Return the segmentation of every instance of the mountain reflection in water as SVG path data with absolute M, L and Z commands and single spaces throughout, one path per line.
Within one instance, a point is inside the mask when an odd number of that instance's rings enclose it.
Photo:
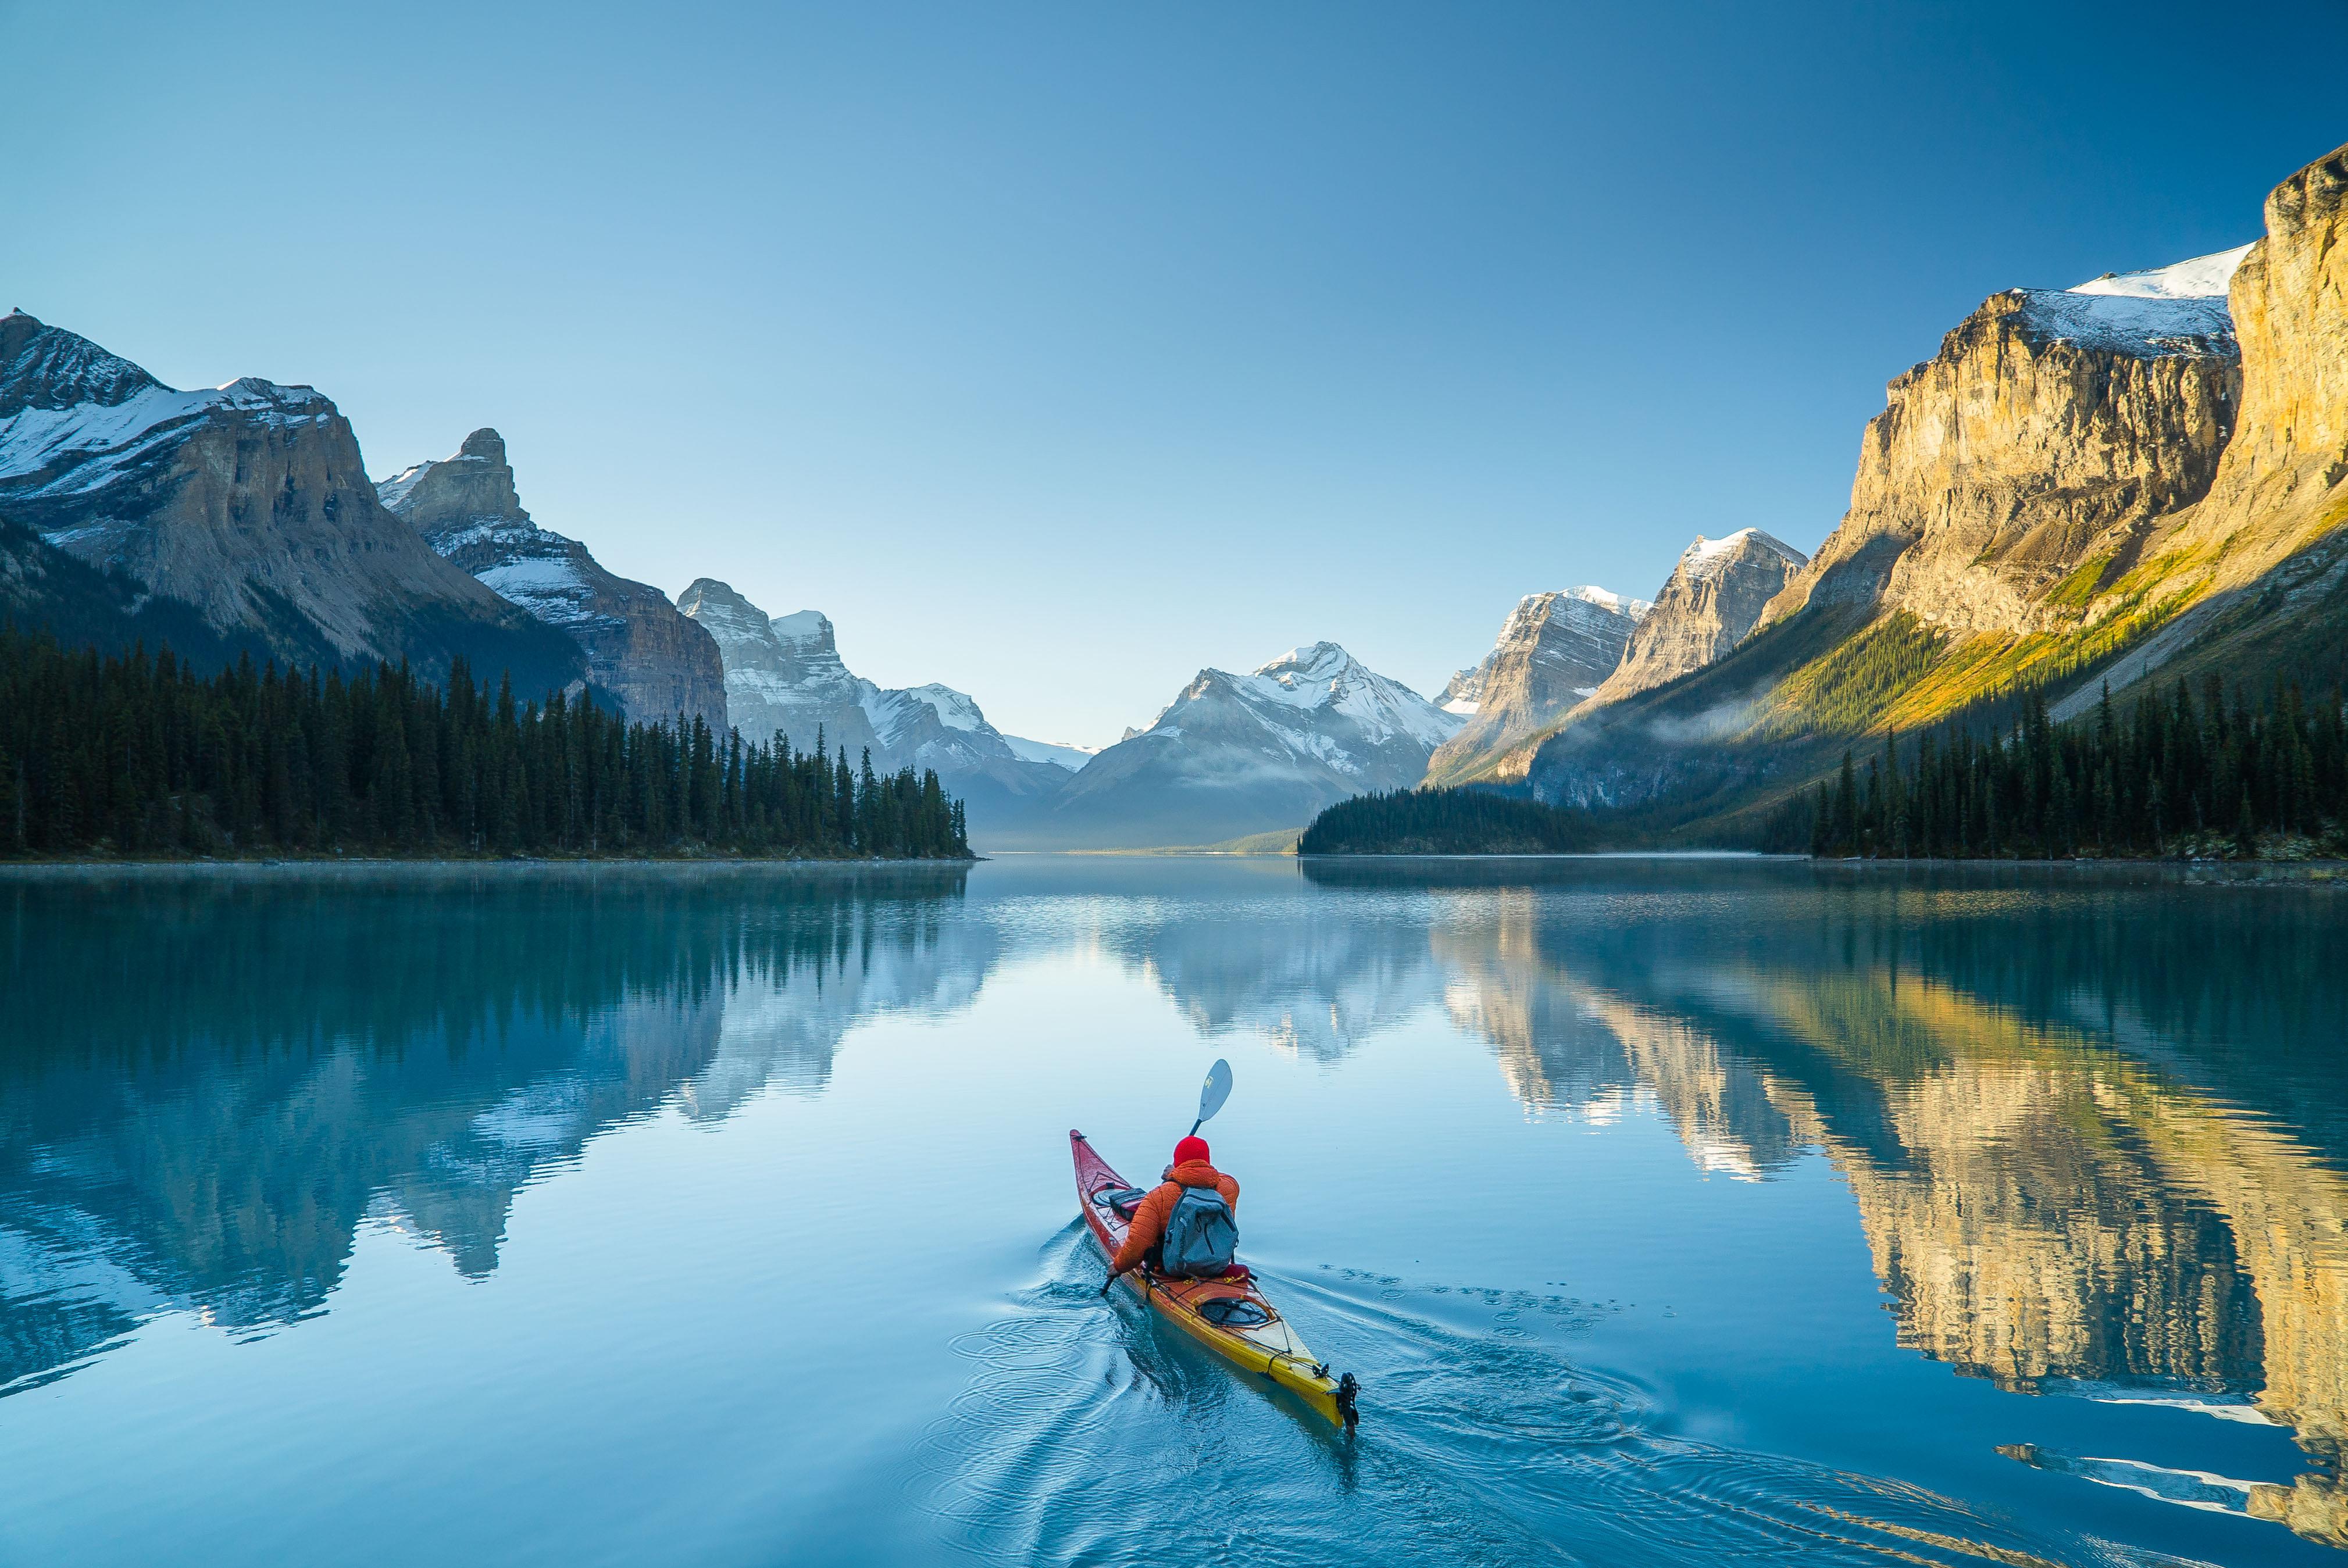
M 2289 903 L 2329 889 L 2183 889 L 2154 874 L 2088 881 L 2054 897 L 1959 870 L 1835 880 L 1720 917 L 1713 895 L 1683 892 L 1667 863 L 1551 874 L 1550 887 L 1492 886 L 1490 867 L 1466 868 L 1453 922 L 1432 922 L 1429 965 L 1455 1023 L 1491 1042 L 1511 1090 L 1530 1108 L 1605 1119 L 1632 1098 L 1651 1097 L 1704 1168 L 1763 1179 L 1808 1146 L 1824 1150 L 1852 1189 L 1879 1281 L 1895 1301 L 1902 1345 L 2013 1391 L 2168 1402 L 2288 1426 L 2320 1467 L 2290 1486 L 2226 1486 L 2231 1506 L 2335 1545 L 2348 1545 L 2340 1470 L 2348 1427 L 2348 1081 L 2335 1054 L 2348 1003 L 2348 909 L 2312 921 Z M 1430 874 L 1307 864 L 1316 881 L 1367 891 Z M 1580 921 L 1570 907 L 1603 888 L 1608 918 Z M 2015 1453 L 2043 1467 L 2094 1474 L 2094 1464 Z
M 895 869 L 761 878 L 439 876 L 303 882 L 176 880 L 149 885 L 0 886 L 10 1005 L 0 1012 L 0 1395 L 58 1376 L 166 1307 L 193 1307 L 221 1325 L 258 1329 L 318 1311 L 341 1278 L 362 1218 L 378 1215 L 440 1248 L 466 1276 L 495 1270 L 510 1204 L 523 1185 L 572 1162 L 597 1133 L 674 1102 L 692 1119 L 716 1119 L 767 1085 L 819 1093 L 849 1026 L 876 1011 L 950 1009 L 969 1001 L 993 956 L 989 927 L 944 917 L 965 886 L 963 869 Z
M 1842 1184 L 1832 1224 L 1860 1234 L 1905 1351 L 2013 1393 L 2289 1429 L 2307 1460 L 2295 1481 L 2230 1479 L 2209 1425 L 2163 1429 L 2163 1452 L 2070 1451 L 2056 1441 L 1978 1440 L 1997 1473 L 2285 1524 L 2309 1542 L 2348 1546 L 2340 1471 L 2348 1414 L 2348 938 L 2343 894 L 2321 884 L 2189 887 L 2170 875 L 1603 860 L 1551 864 L 1036 862 L 955 869 L 480 873 L 0 882 L 0 1398 L 54 1385 L 174 1312 L 255 1336 L 326 1311 L 370 1225 L 393 1226 L 474 1279 L 498 1271 L 518 1193 L 581 1161 L 598 1136 L 657 1114 L 721 1128 L 762 1094 L 811 1114 L 840 1104 L 834 1058 L 853 1030 L 888 1017 L 954 1020 L 921 1048 L 978 1056 L 1009 1099 L 1044 1098 L 1025 1031 L 1056 1027 L 1124 1073 L 1121 1042 L 1082 1016 L 1093 968 L 1179 1020 L 1185 1047 L 1277 1051 L 1299 1081 L 1355 1073 L 1379 1042 L 1442 1040 L 1506 1122 L 1665 1123 L 1698 1172 L 1756 1187 L 1703 1188 L 1658 1130 L 1663 1167 L 1705 1194 L 1789 1194 L 1821 1151 Z M 1100 1314 L 1089 1262 L 1064 1235 L 1043 1245 L 1045 1276 L 1005 1290 L 1020 1315 L 972 1341 L 991 1359 L 970 1404 L 994 1425 L 968 1434 L 927 1406 L 904 1420 L 903 1449 L 1086 1460 L 1103 1436 L 1100 1398 L 1135 1330 Z M 1017 1467 L 940 1513 L 975 1512 L 972 1540 L 1083 1538 L 1112 1517 L 1035 1519 L 1098 1486 L 1056 1491 Z M 1327 1322 L 1448 1345 L 1455 1328 L 1375 1316 L 1416 1288 L 1387 1277 L 1357 1300 L 1340 1274 L 1276 1282 Z M 892 1202 L 935 1203 L 931 1148 L 959 1106 L 864 1123 Z M 1634 1428 L 1639 1378 L 1569 1374 L 1621 1395 L 1585 1411 L 1591 1432 Z M 1503 1487 L 1524 1465 L 1489 1443 L 1427 1461 Z M 788 1214 L 723 1244 L 773 1248 L 783 1276 L 823 1234 L 790 1235 Z M 1557 1508 L 1595 1507 L 1570 1443 L 1548 1455 Z M 1632 1432 L 1615 1481 L 1632 1512 L 1660 1440 Z M 1525 1430 L 1549 1430 L 1547 1362 L 1508 1406 Z M 1498 1338 L 1447 1365 L 1463 1412 L 1490 1402 L 1462 1369 L 1509 1348 Z M 1594 1302 L 1526 1296 L 1522 1308 L 1582 1325 L 1607 1316 Z M 1189 1387 L 1182 1363 L 1134 1348 L 1151 1386 Z M 843 1274 L 837 1287 L 866 1306 L 904 1294 Z M 995 1024 L 971 1022 L 999 990 L 1025 997 Z M 1479 1153 L 1467 1142 L 1425 1154 L 1467 1172 Z M 2320 1557 L 2264 1524 L 2224 1524 Z M 1036 1210 L 1039 1240 L 1065 1219 L 1053 1198 Z M 1708 1450 L 1683 1443 L 1669 1465 L 1704 1468 Z M 1722 1544 L 1690 1523 L 1689 1562 Z M 1681 1195 L 1622 1187 L 1663 1214 Z M 1406 1512 L 1425 1481 L 1394 1481 Z

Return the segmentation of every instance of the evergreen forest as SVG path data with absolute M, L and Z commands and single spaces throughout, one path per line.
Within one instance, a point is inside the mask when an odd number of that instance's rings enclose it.
M 2311 704 L 2296 686 L 2279 682 L 2257 693 L 2209 676 L 2198 692 L 2187 681 L 2115 704 L 2107 690 L 2090 716 L 2060 724 L 2051 720 L 2043 689 L 2027 689 L 2006 704 L 2012 718 L 1985 735 L 1960 723 L 1907 740 L 1893 734 L 1863 761 L 1846 752 L 1836 777 L 1787 802 L 1769 821 L 1764 847 L 1826 856 L 2030 858 L 2209 856 L 2301 857 L 2348 850 L 2348 733 L 2339 693 Z
M 48 635 L 0 629 L 0 856 L 480 856 L 969 858 L 963 804 L 948 798 L 934 773 L 881 774 L 825 753 L 820 732 L 810 750 L 716 734 L 700 719 L 634 723 L 557 692 L 541 702 L 518 702 L 507 681 L 493 692 L 458 661 L 444 690 L 389 665 L 355 672 L 255 667 L 249 658 L 206 678 L 170 652 L 67 651 Z
M 1296 853 L 1305 856 L 1364 854 L 1526 854 L 1577 852 L 1595 846 L 1596 834 L 1590 815 L 1473 788 L 1397 791 L 1354 797 L 1326 808 L 1301 835 Z

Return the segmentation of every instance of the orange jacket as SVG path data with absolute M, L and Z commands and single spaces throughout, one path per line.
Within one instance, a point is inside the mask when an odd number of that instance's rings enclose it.
M 1204 1161 L 1189 1161 L 1170 1169 L 1168 1180 L 1151 1191 L 1138 1205 L 1125 1240 L 1112 1261 L 1113 1269 L 1121 1272 L 1139 1266 L 1148 1251 L 1162 1240 L 1168 1220 L 1184 1187 L 1211 1187 L 1218 1191 L 1235 1216 L 1240 1184 Z

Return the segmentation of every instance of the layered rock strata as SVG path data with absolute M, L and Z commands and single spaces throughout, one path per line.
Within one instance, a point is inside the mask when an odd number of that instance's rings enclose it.
M 444 559 L 576 642 L 585 658 L 591 682 L 609 692 L 631 716 L 647 721 L 698 716 L 721 736 L 727 729 L 726 684 L 717 644 L 705 629 L 683 614 L 657 589 L 611 574 L 580 542 L 539 527 L 521 505 L 503 439 L 494 428 L 471 432 L 451 457 L 411 466 L 375 487 L 378 499 Z
M 2132 565 L 2154 522 L 2207 492 L 2236 422 L 2243 390 L 2242 359 L 2222 293 L 2240 251 L 2124 279 L 2104 278 L 2068 291 L 2014 289 L 1993 295 L 1944 338 L 1937 354 L 1889 384 L 1887 408 L 1867 425 L 1849 510 L 1807 569 L 1796 575 L 1764 614 L 1765 626 L 1816 603 L 1904 610 L 1952 632 L 2029 633 L 2075 624 L 2085 595 Z M 2051 592 L 2094 562 L 2098 572 L 2066 594 Z
M 1441 706 L 1467 720 L 1461 730 L 1440 745 L 1428 765 L 1429 777 L 1439 780 L 1470 773 L 1480 761 L 1551 723 L 1596 692 L 1620 664 L 1625 649 L 1651 606 L 1597 588 L 1588 586 L 1531 595 L 1519 601 L 1504 624 L 1490 653 L 1472 671 L 1456 675 Z
M 510 671 L 518 691 L 532 696 L 579 682 L 585 664 L 572 643 L 440 558 L 377 501 L 351 426 L 330 399 L 313 389 L 245 378 L 215 389 L 179 392 L 89 341 L 17 312 L 0 319 L 0 515 L 108 575 L 187 607 L 225 643 L 300 663 L 357 664 L 406 659 L 434 679 L 459 654 L 489 679 Z
M 1784 589 L 1790 576 L 1807 563 L 1805 556 L 1759 528 L 1746 528 L 1715 540 L 1699 537 L 1682 556 L 1650 611 L 1632 630 L 1619 663 L 1590 698 L 1594 703 L 1610 703 L 1704 668 L 1732 650 L 1754 630 L 1770 601 Z

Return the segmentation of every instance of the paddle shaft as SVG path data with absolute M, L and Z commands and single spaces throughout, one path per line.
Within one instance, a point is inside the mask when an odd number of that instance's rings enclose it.
M 1204 1122 L 1218 1112 L 1228 1098 L 1231 1088 L 1231 1076 L 1228 1062 L 1219 1059 L 1210 1069 L 1201 1091 L 1199 1116 L 1187 1136 L 1195 1136 Z M 1113 1269 L 1101 1288 L 1100 1295 L 1105 1297 L 1122 1272 Z

